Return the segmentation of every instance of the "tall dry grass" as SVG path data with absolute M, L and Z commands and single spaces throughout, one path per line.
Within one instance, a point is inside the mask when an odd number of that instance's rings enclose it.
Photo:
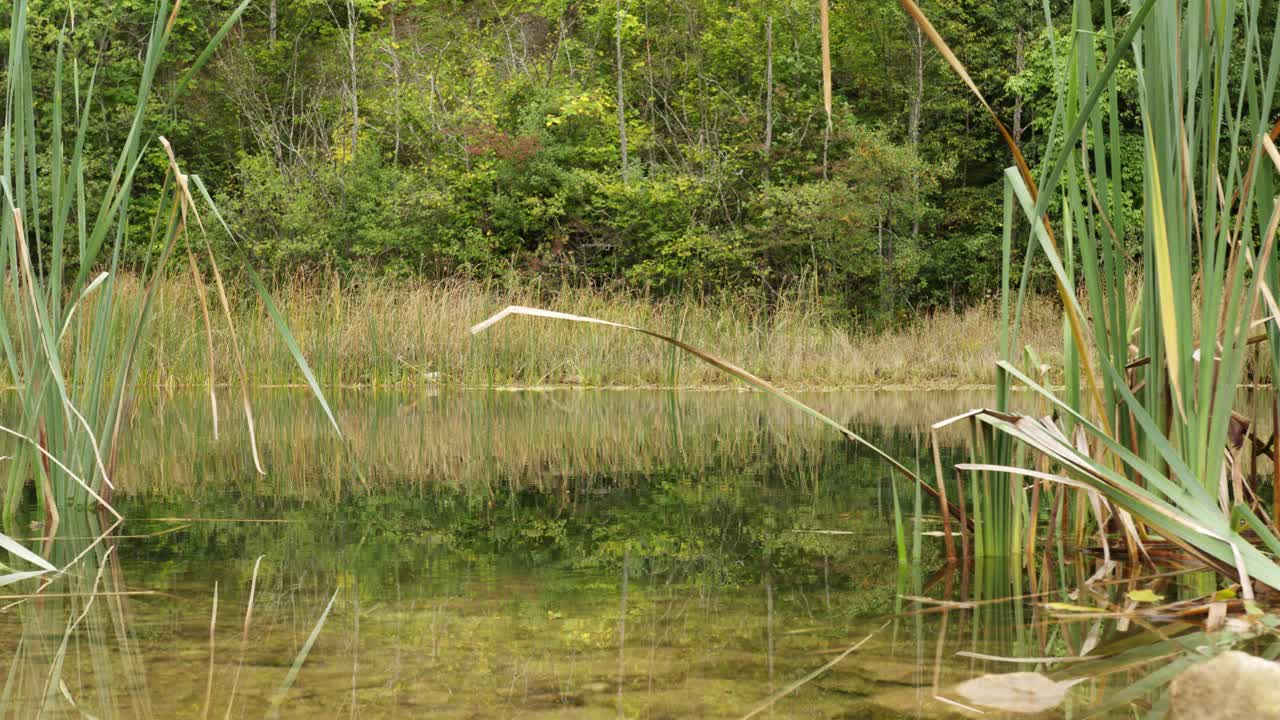
M 993 303 L 922 315 L 887 333 L 834 320 L 830 311 L 808 297 L 791 296 L 773 304 L 735 295 L 658 298 L 601 288 L 506 288 L 473 282 L 371 281 L 352 283 L 331 279 L 281 283 L 271 291 L 322 384 L 333 386 L 460 384 L 471 386 L 724 386 L 735 381 L 658 343 L 622 333 L 595 333 L 573 326 L 512 322 L 474 339 L 466 329 L 506 305 L 535 305 L 662 330 L 756 371 L 763 377 L 789 387 L 959 387 L 991 384 L 995 360 L 998 311 Z M 151 326 L 140 356 L 140 383 L 145 386 L 203 385 L 209 376 L 206 337 L 195 288 L 185 277 L 162 281 L 156 291 Z M 283 385 L 303 382 L 292 356 L 256 297 L 232 298 L 234 326 L 252 385 Z M 1060 310 L 1052 299 L 1035 299 L 1029 304 L 1024 340 L 1055 368 L 1060 364 Z M 141 285 L 127 276 L 119 278 L 116 312 L 123 320 L 142 297 Z M 226 384 L 239 378 L 232 353 L 217 351 L 214 358 L 215 382 Z M 231 330 L 214 318 L 214 348 L 230 348 Z

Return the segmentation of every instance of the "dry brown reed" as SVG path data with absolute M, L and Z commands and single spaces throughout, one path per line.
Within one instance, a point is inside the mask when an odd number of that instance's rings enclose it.
M 509 323 L 477 339 L 466 328 L 506 305 L 534 305 L 661 330 L 751 369 L 769 381 L 789 387 L 957 387 L 990 385 L 996 358 L 997 308 L 987 301 L 965 309 L 922 313 L 890 330 L 879 332 L 845 319 L 807 294 L 789 295 L 771 302 L 743 295 L 654 297 L 635 292 L 584 287 L 546 288 L 531 284 L 514 289 L 474 282 L 382 281 L 346 282 L 330 278 L 283 282 L 273 288 L 275 298 L 322 383 L 331 386 L 462 384 L 469 386 L 724 386 L 735 381 L 659 343 L 621 333 L 594 333 L 579 327 L 522 321 Z M 141 361 L 143 386 L 205 385 L 209 373 L 205 329 L 199 315 L 197 290 L 186 277 L 162 281 L 157 291 L 152 325 Z M 302 383 L 295 363 L 267 313 L 253 297 L 232 298 L 235 329 L 253 385 L 285 385 Z M 1060 365 L 1060 310 L 1052 299 L 1036 299 L 1029 305 L 1024 341 L 1055 369 Z M 126 318 L 143 291 L 134 279 L 120 278 L 117 314 Z M 217 352 L 214 359 L 215 382 L 226 385 L 239 376 L 231 352 Z M 214 346 L 231 347 L 227 324 L 214 320 Z

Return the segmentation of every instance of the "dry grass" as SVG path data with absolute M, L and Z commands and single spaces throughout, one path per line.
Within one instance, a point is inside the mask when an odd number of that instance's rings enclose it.
M 569 325 L 514 321 L 474 339 L 466 328 L 508 304 L 528 304 L 619 321 L 669 333 L 750 369 L 773 382 L 792 387 L 959 387 L 991 384 L 996 353 L 997 319 L 993 304 L 925 315 L 885 333 L 833 321 L 830 313 L 808 298 L 793 297 L 771 305 L 743 296 L 662 298 L 591 288 L 503 288 L 471 282 L 368 282 L 349 284 L 329 279 L 280 284 L 272 291 L 321 382 L 334 387 L 442 383 L 488 386 L 588 385 L 593 386 L 724 386 L 733 380 L 658 343 L 623 333 L 595 332 Z M 205 384 L 208 371 L 206 341 L 195 288 L 183 278 L 162 282 L 157 294 L 154 319 L 142 358 L 142 385 L 183 386 Z M 236 331 L 253 385 L 285 385 L 303 381 L 265 310 L 252 298 L 233 299 Z M 1030 304 L 1023 339 L 1056 369 L 1061 347 L 1060 311 L 1053 301 L 1037 299 Z M 121 278 L 119 313 L 127 317 L 142 292 L 134 280 Z M 233 354 L 219 350 L 214 365 L 218 383 L 236 378 Z M 215 348 L 230 348 L 227 326 L 215 321 Z

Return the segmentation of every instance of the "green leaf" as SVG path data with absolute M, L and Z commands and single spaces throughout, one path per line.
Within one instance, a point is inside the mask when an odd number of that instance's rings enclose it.
M 318 619 L 306 641 L 298 653 L 285 678 L 271 699 L 268 717 L 273 718 L 279 717 L 280 708 L 297 678 L 300 671 L 322 630 L 341 588 L 335 590 Z
M 237 255 L 245 272 L 299 369 L 302 373 L 312 393 L 319 403 L 336 434 L 341 438 L 342 433 L 323 391 L 310 366 L 304 356 L 285 319 L 278 309 L 261 278 L 252 266 L 246 253 L 239 251 Z M 199 176 L 191 174 L 190 181 L 195 186 L 225 232 L 234 239 L 234 234 Z

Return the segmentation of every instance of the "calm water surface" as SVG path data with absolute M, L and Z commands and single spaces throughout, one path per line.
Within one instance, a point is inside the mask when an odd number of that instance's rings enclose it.
M 1019 583 L 999 563 L 942 572 L 938 537 L 923 536 L 917 560 L 900 569 L 894 539 L 892 479 L 884 466 L 797 413 L 754 393 L 613 391 L 383 393 L 350 391 L 333 399 L 349 448 L 336 441 L 304 392 L 262 390 L 255 399 L 264 476 L 256 474 L 243 421 L 224 396 L 216 442 L 207 397 L 194 393 L 142 399 L 131 416 L 115 502 L 128 520 L 104 541 L 100 519 L 72 513 L 45 552 L 60 565 L 83 553 L 84 561 L 39 600 L 20 601 L 25 584 L 0 601 L 0 657 L 6 681 L 0 705 L 9 716 L 128 718 L 243 717 L 487 718 L 492 717 L 741 717 L 861 640 L 863 644 L 831 669 L 760 713 L 773 718 L 930 718 L 964 714 L 942 700 L 956 683 L 982 673 L 1037 669 L 958 656 L 957 651 L 1026 656 L 1070 651 L 1122 629 L 1111 623 L 1056 625 L 1031 604 L 1005 602 L 962 608 L 916 604 L 910 596 L 977 601 L 1007 597 Z M 981 393 L 863 393 L 808 395 L 813 403 L 931 474 L 922 430 L 930 423 L 987 401 Z M 1081 716 L 1093 699 L 1129 681 L 1123 674 L 1089 680 L 1048 717 Z M 915 491 L 898 478 L 898 498 L 910 516 Z

